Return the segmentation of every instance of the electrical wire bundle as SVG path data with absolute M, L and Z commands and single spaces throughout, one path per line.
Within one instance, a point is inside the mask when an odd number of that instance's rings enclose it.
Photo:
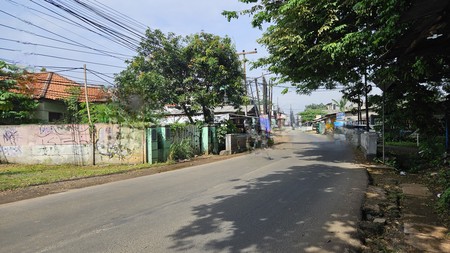
M 143 37 L 146 26 L 138 21 L 96 0 L 30 0 L 26 1 L 0 0 L 2 7 L 0 11 L 0 59 L 11 64 L 21 65 L 36 71 L 44 70 L 55 72 L 69 72 L 65 76 L 77 82 L 83 82 L 83 65 L 86 63 L 88 72 L 96 78 L 89 78 L 89 82 L 108 86 L 113 85 L 114 75 L 127 67 L 125 61 L 131 58 L 135 53 Z

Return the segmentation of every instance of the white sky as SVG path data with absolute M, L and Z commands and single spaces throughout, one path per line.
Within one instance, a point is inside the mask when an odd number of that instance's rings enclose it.
M 69 25 L 63 22 L 57 21 L 48 15 L 48 11 L 30 1 L 16 0 L 0 0 L 1 7 L 0 18 L 0 59 L 24 66 L 51 66 L 73 68 L 82 68 L 85 63 L 88 69 L 105 75 L 96 76 L 88 73 L 88 83 L 109 85 L 106 81 L 112 82 L 112 75 L 122 70 L 126 65 L 123 60 L 114 58 L 63 50 L 35 45 L 23 44 L 27 42 L 62 47 L 70 47 L 65 44 L 59 43 L 55 39 L 67 41 L 67 39 L 92 47 L 132 56 L 134 52 L 86 31 Z M 250 54 L 246 56 L 250 62 L 267 55 L 263 47 L 257 44 L 256 40 L 260 37 L 263 31 L 251 27 L 250 17 L 241 17 L 230 22 L 220 13 L 224 10 L 239 10 L 244 9 L 248 6 L 235 0 L 135 0 L 131 1 L 115 0 L 96 0 L 99 2 L 136 20 L 153 29 L 159 29 L 166 33 L 171 32 L 180 35 L 185 35 L 197 33 L 202 31 L 222 36 L 229 36 L 235 44 L 237 51 L 252 51 L 256 48 L 259 54 Z M 285 95 L 281 95 L 282 88 L 275 88 L 273 99 L 287 113 L 291 107 L 296 112 L 302 111 L 306 105 L 313 103 L 329 103 L 333 99 L 338 100 L 342 97 L 339 91 L 324 91 L 316 92 L 309 96 L 299 95 L 292 91 Z M 81 69 L 60 72 L 60 74 L 82 83 L 83 74 Z M 247 71 L 247 77 L 260 77 L 265 71 L 261 69 Z M 46 14 L 38 13 L 28 8 L 38 9 Z M 36 0 L 44 6 L 51 7 L 43 1 Z M 36 34 L 52 38 L 53 40 L 36 36 Z M 52 71 L 59 70 L 47 67 L 47 70 Z M 45 31 L 41 28 L 47 29 L 55 34 Z M 35 33 L 31 34 L 20 30 L 24 30 Z M 65 38 L 57 37 L 56 34 L 66 37 Z M 37 67 L 36 72 L 41 68 Z M 61 59 L 68 58 L 73 60 Z

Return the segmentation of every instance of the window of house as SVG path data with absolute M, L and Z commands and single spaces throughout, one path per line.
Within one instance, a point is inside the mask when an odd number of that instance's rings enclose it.
M 55 122 L 62 121 L 63 119 L 63 115 L 62 113 L 54 112 L 49 112 L 49 122 Z

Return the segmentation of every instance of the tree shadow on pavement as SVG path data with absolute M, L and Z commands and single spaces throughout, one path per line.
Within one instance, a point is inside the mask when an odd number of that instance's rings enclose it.
M 360 241 L 357 234 L 357 223 L 360 217 L 360 207 L 367 180 L 365 173 L 360 170 L 348 168 L 344 166 L 316 164 L 304 166 L 292 166 L 286 169 L 280 170 L 256 179 L 233 181 L 234 185 L 230 190 L 234 193 L 223 195 L 216 195 L 211 203 L 196 206 L 192 208 L 192 214 L 196 218 L 168 237 L 175 242 L 169 250 L 193 252 L 206 251 L 219 252 L 356 252 L 360 245 Z
M 350 163 L 354 162 L 354 155 L 352 147 L 345 143 L 329 141 L 325 142 L 321 142 L 311 143 L 305 146 L 301 149 L 293 152 L 296 156 L 302 160 L 305 160 L 321 162 L 344 163 L 342 162 Z

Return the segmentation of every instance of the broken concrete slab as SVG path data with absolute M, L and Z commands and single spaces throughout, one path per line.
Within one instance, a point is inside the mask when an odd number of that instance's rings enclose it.
M 427 197 L 432 195 L 432 194 L 427 187 L 421 184 L 401 184 L 400 186 L 402 190 L 405 195 L 409 195 L 419 197 Z

